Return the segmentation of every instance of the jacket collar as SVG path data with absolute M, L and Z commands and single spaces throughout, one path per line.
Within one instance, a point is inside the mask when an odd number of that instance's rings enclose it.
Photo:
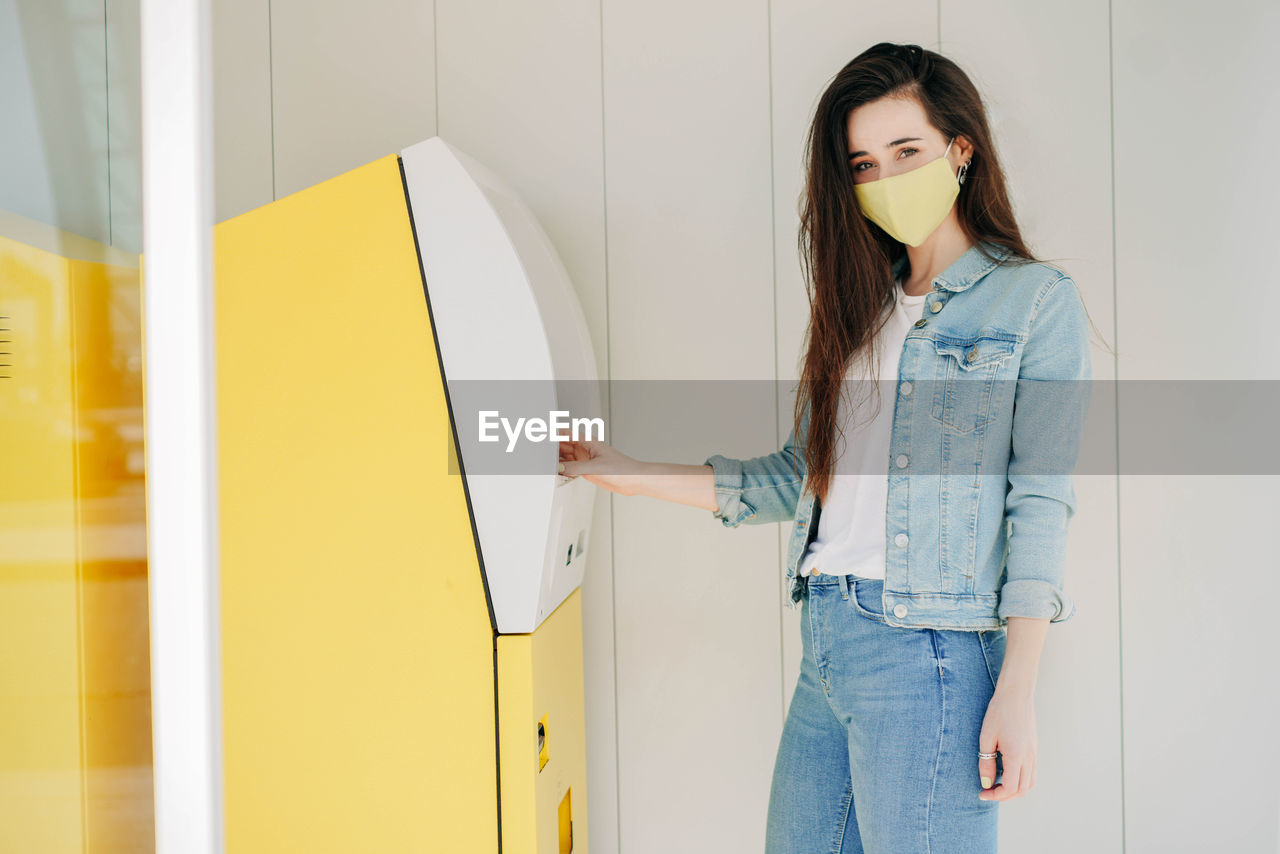
M 986 248 L 997 260 L 992 260 L 983 255 L 978 245 L 972 246 L 933 280 L 935 289 L 956 292 L 967 290 L 985 276 L 1010 254 L 1007 248 L 985 241 Z M 891 267 L 895 279 L 902 275 L 908 264 L 908 256 L 905 252 Z

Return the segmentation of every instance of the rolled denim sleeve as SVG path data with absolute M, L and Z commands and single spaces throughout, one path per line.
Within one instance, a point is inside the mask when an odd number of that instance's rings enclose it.
M 1063 622 L 1075 615 L 1076 603 L 1063 591 L 1068 524 L 1078 507 L 1072 480 L 1089 403 L 1092 374 L 1087 317 L 1074 280 L 1063 275 L 1047 288 L 1034 312 L 1017 379 L 1005 505 L 1007 547 L 1005 573 L 997 613 L 1002 622 L 1013 616 L 1047 618 L 1052 622 Z
M 742 524 L 762 524 L 794 519 L 801 494 L 805 473 L 804 452 L 796 446 L 796 433 L 793 429 L 782 449 L 772 454 L 748 459 L 736 459 L 717 454 L 705 459 L 704 464 L 713 467 L 717 508 L 712 514 L 726 527 L 736 527 Z

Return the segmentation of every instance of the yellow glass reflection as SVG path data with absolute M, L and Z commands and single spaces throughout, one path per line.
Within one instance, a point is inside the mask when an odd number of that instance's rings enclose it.
M 5 473 L 0 479 L 0 851 L 45 852 L 152 851 L 153 825 L 139 275 L 137 257 L 9 214 L 0 214 L 0 441 Z

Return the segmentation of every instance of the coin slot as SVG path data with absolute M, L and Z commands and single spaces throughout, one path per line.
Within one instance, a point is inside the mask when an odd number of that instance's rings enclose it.
M 543 770 L 549 759 L 549 755 L 547 735 L 547 717 L 545 714 L 537 726 L 537 741 L 539 760 L 539 771 Z

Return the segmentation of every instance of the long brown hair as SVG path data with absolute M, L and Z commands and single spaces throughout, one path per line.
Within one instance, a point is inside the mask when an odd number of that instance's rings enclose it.
M 852 109 L 884 97 L 913 98 L 921 104 L 929 122 L 948 138 L 963 134 L 975 147 L 956 206 L 959 224 L 971 243 L 987 254 L 980 244 L 987 242 L 1009 250 L 1008 264 L 1037 262 L 1023 241 L 1013 213 L 981 96 L 969 78 L 953 61 L 918 45 L 881 42 L 867 49 L 838 72 L 820 99 L 806 139 L 807 178 L 800 209 L 799 251 L 810 303 L 807 349 L 793 417 L 798 437 L 806 409 L 811 407 L 804 451 L 812 489 L 820 501 L 826 498 L 834 465 L 839 400 L 851 357 L 870 354 L 872 342 L 894 298 L 892 266 L 906 251 L 906 247 L 862 215 L 854 193 L 854 174 L 848 159 L 847 120 Z

